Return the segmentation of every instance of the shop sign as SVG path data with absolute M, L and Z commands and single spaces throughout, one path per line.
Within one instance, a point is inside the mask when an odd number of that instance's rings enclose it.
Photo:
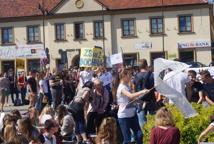
M 80 61 L 79 65 L 81 66 L 79 67 L 97 67 L 103 65 L 104 60 L 103 59 L 103 52 L 102 48 L 98 48 L 96 47 L 94 48 L 81 48 Z
M 211 47 L 211 42 L 209 41 L 194 41 L 190 42 L 178 42 L 178 48 L 191 48 L 206 47 Z
M 44 51 L 44 46 L 41 44 L 37 44 L 39 45 L 25 45 L 9 46 L 4 46 L 0 47 L 0 57 L 4 59 L 17 58 L 30 58 L 34 57 L 37 58 L 45 58 L 46 56 L 45 49 Z
M 150 42 L 138 42 L 140 43 L 136 43 L 134 47 L 136 48 L 134 49 L 145 49 L 152 48 L 152 43 Z

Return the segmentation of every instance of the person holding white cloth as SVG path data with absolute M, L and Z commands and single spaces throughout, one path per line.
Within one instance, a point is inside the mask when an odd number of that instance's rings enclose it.
M 142 138 L 143 136 L 142 131 L 139 124 L 138 119 L 136 112 L 136 108 L 134 106 L 132 107 L 126 107 L 129 102 L 143 95 L 149 91 L 146 89 L 140 91 L 135 93 L 131 93 L 131 89 L 129 85 L 128 85 L 131 81 L 132 76 L 130 71 L 128 69 L 124 69 L 120 74 L 120 83 L 117 90 L 117 102 L 119 106 L 118 114 L 118 119 L 122 133 L 123 137 L 123 144 L 127 144 L 131 142 L 131 128 L 133 132 L 136 139 L 137 144 L 142 144 Z

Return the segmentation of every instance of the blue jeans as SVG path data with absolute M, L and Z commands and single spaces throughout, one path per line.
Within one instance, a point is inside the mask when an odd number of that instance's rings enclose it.
M 127 118 L 118 118 L 118 119 L 120 126 L 123 136 L 123 144 L 127 144 L 131 142 L 131 130 L 133 131 L 135 139 L 136 139 L 137 144 L 142 144 L 143 134 L 141 128 L 140 128 L 137 115 L 133 116 L 135 117 Z
M 143 110 L 138 113 L 137 114 L 139 122 L 140 127 L 143 128 L 145 123 L 146 123 L 147 119 L 146 120 L 146 115 L 144 110 Z

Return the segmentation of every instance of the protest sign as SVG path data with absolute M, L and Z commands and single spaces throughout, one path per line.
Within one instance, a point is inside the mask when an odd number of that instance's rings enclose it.
M 122 53 L 118 53 L 110 56 L 110 60 L 112 65 L 119 64 L 123 63 L 123 58 Z
M 94 48 L 81 48 L 80 60 L 80 64 L 79 62 L 80 67 L 96 67 L 100 66 L 104 64 L 103 61 L 104 63 L 103 56 L 103 52 L 102 48 L 98 48 L 96 47 Z

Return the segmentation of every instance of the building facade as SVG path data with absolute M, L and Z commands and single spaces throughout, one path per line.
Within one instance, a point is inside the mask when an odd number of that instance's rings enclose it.
M 61 61 L 62 53 L 66 52 L 68 66 L 73 65 L 78 65 L 79 61 L 79 53 L 81 48 L 98 46 L 103 48 L 106 56 L 122 52 L 124 59 L 125 65 L 135 65 L 139 59 L 146 58 L 152 64 L 153 60 L 158 57 L 164 57 L 168 59 L 173 59 L 178 58 L 182 61 L 186 62 L 191 61 L 198 61 L 208 65 L 212 60 L 213 23 L 213 11 L 212 6 L 200 0 L 186 0 L 185 2 L 177 0 L 165 1 L 156 0 L 149 2 L 144 0 L 134 3 L 129 0 L 114 1 L 106 0 L 45 0 L 43 3 L 39 0 L 35 0 L 34 2 L 25 4 L 24 0 L 16 0 L 17 7 L 11 7 L 10 2 L 5 1 L 1 6 L 5 9 L 11 9 L 0 13 L 0 28 L 1 32 L 0 41 L 0 71 L 4 72 L 11 68 L 15 69 L 22 66 L 17 65 L 17 59 L 23 59 L 24 70 L 40 69 L 45 56 L 44 52 L 48 50 L 51 68 L 62 66 Z

